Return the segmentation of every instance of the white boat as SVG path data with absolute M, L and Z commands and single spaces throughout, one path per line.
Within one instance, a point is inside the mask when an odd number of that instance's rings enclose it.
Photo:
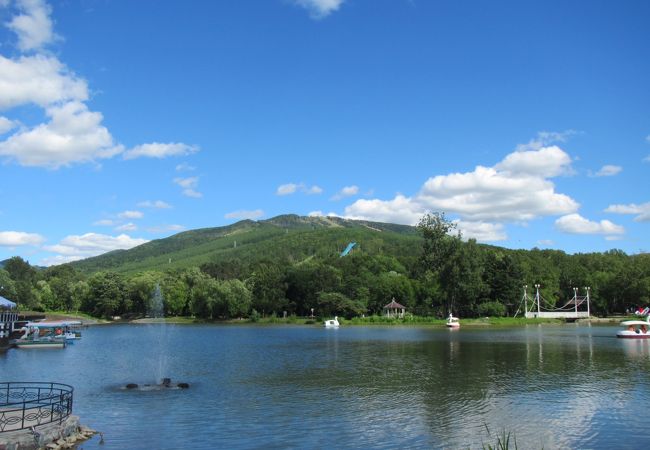
M 455 317 L 450 313 L 446 321 L 446 326 L 450 328 L 458 328 L 460 327 L 459 318 Z
M 625 329 L 618 331 L 616 335 L 618 339 L 619 338 L 632 339 L 650 339 L 650 322 L 647 320 L 629 320 L 621 322 L 621 326 L 625 327 Z
M 66 343 L 64 334 L 65 330 L 64 326 L 60 324 L 33 322 L 35 323 L 28 323 L 23 329 L 23 335 L 11 342 L 16 346 L 23 349 L 30 348 L 64 348 Z
M 334 316 L 336 317 L 333 319 L 325 320 L 324 323 L 324 327 L 327 328 L 338 328 L 339 326 L 338 316 Z

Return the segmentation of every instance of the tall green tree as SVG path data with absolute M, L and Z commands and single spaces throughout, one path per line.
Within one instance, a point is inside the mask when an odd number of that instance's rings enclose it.
M 127 311 L 126 305 L 127 293 L 125 281 L 122 276 L 114 272 L 97 272 L 88 280 L 89 291 L 84 303 L 84 310 L 97 317 L 103 317 L 109 319 L 115 316 L 120 315 Z

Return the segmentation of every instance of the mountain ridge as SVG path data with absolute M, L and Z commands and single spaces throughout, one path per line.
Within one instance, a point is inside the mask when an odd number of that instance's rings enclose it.
M 200 265 L 204 263 L 237 258 L 251 263 L 262 259 L 294 261 L 313 255 L 330 256 L 340 253 L 349 242 L 359 240 L 361 250 L 374 254 L 390 249 L 406 256 L 411 254 L 420 238 L 414 226 L 319 216 L 315 217 L 286 214 L 267 219 L 256 221 L 248 219 L 220 227 L 209 227 L 184 231 L 165 238 L 156 239 L 127 250 L 117 250 L 93 257 L 70 263 L 74 268 L 83 272 L 95 272 L 101 270 L 110 270 L 126 273 L 131 273 L 149 270 L 163 270 Z

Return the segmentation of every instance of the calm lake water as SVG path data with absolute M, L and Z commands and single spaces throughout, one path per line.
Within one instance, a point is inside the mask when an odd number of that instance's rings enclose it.
M 626 448 L 635 449 L 650 446 L 650 427 L 646 412 L 650 404 L 650 343 L 615 339 L 616 327 L 572 325 L 511 328 L 464 328 L 455 331 L 431 327 L 344 327 L 334 330 L 313 326 L 150 325 L 101 325 L 84 330 L 82 340 L 62 350 L 11 350 L 0 356 L 0 381 L 54 381 L 74 385 L 74 411 L 83 424 L 104 432 L 104 445 L 96 437 L 81 446 L 87 449 L 333 448 L 414 448 L 477 449 L 496 442 L 496 436 L 505 430 L 515 436 L 519 448 Z M 191 385 L 189 390 L 129 391 L 122 388 L 126 383 L 154 383 L 164 375 Z

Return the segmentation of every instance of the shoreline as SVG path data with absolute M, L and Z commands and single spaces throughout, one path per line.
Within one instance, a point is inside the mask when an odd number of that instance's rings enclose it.
M 235 319 L 215 319 L 211 320 L 199 319 L 189 316 L 176 316 L 160 318 L 143 317 L 135 318 L 115 318 L 115 320 L 109 320 L 71 313 L 53 312 L 37 312 L 25 311 L 20 315 L 31 316 L 44 316 L 46 321 L 62 321 L 69 320 L 80 321 L 85 326 L 116 324 L 152 324 L 157 323 L 194 325 L 201 324 L 244 325 L 258 325 L 263 326 L 276 325 L 323 326 L 323 318 L 316 318 L 289 316 L 285 318 L 270 317 L 253 320 L 245 318 Z M 561 325 L 571 323 L 586 324 L 618 324 L 622 321 L 634 319 L 636 317 L 621 315 L 603 317 L 591 317 L 587 319 L 577 319 L 574 323 L 560 319 L 531 319 L 507 317 L 491 317 L 461 318 L 462 327 L 472 327 L 470 328 L 539 325 Z M 429 317 L 412 316 L 402 319 L 387 318 L 383 316 L 368 316 L 363 318 L 358 317 L 350 319 L 339 318 L 342 326 L 424 326 L 445 327 L 446 319 Z

